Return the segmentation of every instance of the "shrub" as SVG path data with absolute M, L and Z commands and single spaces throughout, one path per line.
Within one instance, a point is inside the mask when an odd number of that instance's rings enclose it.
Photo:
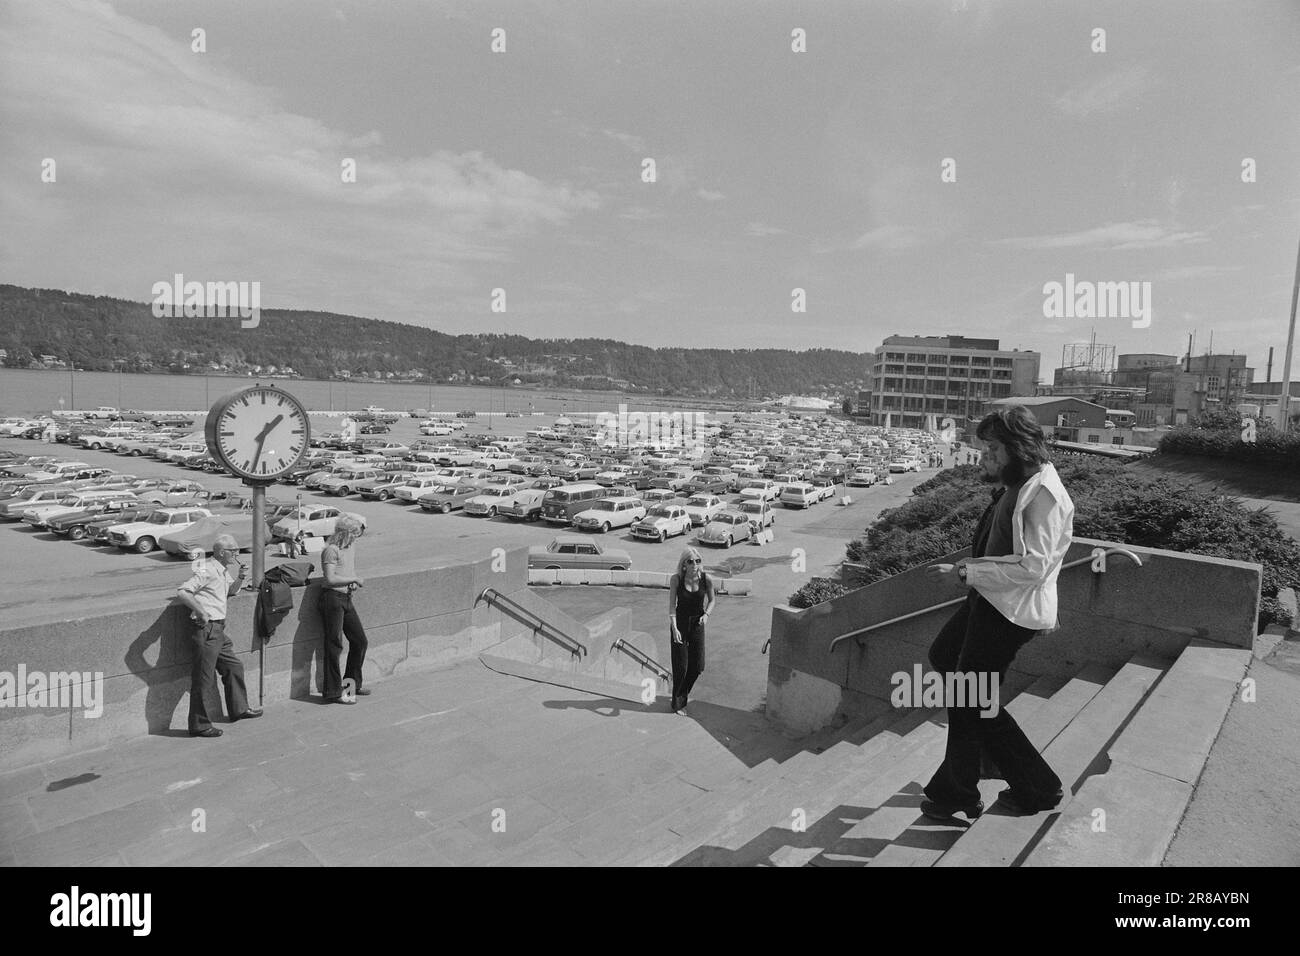
M 789 605 L 796 608 L 807 608 L 831 600 L 851 590 L 843 584 L 830 578 L 814 577 L 798 589 L 788 600 Z
M 1260 630 L 1272 623 L 1289 623 L 1276 598 L 1280 588 L 1300 588 L 1300 545 L 1283 531 L 1268 508 L 1251 509 L 1233 497 L 1195 489 L 1169 476 L 1152 477 L 1128 470 L 1122 462 L 1086 457 L 1060 457 L 1056 465 L 1075 505 L 1074 530 L 1076 536 L 1262 564 Z M 861 537 L 847 544 L 848 558 L 863 565 L 861 576 L 864 583 L 874 582 L 968 546 L 990 496 L 975 467 L 946 470 L 918 487 L 912 501 L 883 513 Z

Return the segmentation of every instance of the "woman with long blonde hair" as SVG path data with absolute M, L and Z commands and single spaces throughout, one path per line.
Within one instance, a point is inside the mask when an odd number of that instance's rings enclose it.
M 324 580 L 318 604 L 324 636 L 323 667 L 323 690 L 326 703 L 356 704 L 356 696 L 370 695 L 370 690 L 362 688 L 362 671 L 368 643 L 364 629 L 352 601 L 352 594 L 365 583 L 355 572 L 355 543 L 365 530 L 361 522 L 349 515 L 341 515 L 336 522 L 334 533 L 328 537 L 321 557 Z M 349 646 L 345 670 L 340 674 L 340 658 L 344 634 Z
M 686 547 L 679 558 L 676 572 L 669 581 L 669 606 L 673 684 L 672 711 L 685 715 L 689 693 L 705 665 L 705 626 L 714 603 L 714 591 L 712 581 L 704 572 L 701 554 L 695 547 Z

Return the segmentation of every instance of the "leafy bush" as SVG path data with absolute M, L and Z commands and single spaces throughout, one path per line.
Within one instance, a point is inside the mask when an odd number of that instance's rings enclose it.
M 1170 477 L 1151 477 L 1127 469 L 1123 463 L 1086 456 L 1057 456 L 1056 465 L 1075 505 L 1074 535 L 1126 544 L 1260 563 L 1263 567 L 1259 629 L 1273 623 L 1288 623 L 1286 613 L 1276 600 L 1279 588 L 1300 588 L 1300 545 L 1280 529 L 1268 508 L 1251 509 L 1233 497 L 1195 489 Z M 978 520 L 989 500 L 989 487 L 980 480 L 977 467 L 963 467 L 943 472 L 918 487 L 912 501 L 883 513 L 862 537 L 849 543 L 846 549 L 849 560 L 861 563 L 864 584 L 876 581 L 969 546 Z
M 843 584 L 830 578 L 814 577 L 806 583 L 788 599 L 787 603 L 791 606 L 797 608 L 807 608 L 828 601 L 845 593 L 850 589 Z
M 1257 419 L 1255 441 L 1242 441 L 1242 415 L 1232 410 L 1217 410 L 1202 415 L 1193 426 L 1183 426 L 1172 430 L 1161 438 L 1157 453 L 1229 458 L 1271 469 L 1288 469 L 1300 466 L 1300 431 L 1279 431 L 1268 417 Z

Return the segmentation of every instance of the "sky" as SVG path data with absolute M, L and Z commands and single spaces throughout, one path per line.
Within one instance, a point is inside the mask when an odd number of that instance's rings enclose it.
M 611 338 L 654 346 L 873 350 L 890 334 L 982 336 L 1041 353 L 1047 381 L 1065 345 L 1093 337 L 1124 352 L 1184 353 L 1194 332 L 1197 352 L 1246 352 L 1262 381 L 1268 347 L 1277 346 L 1273 379 L 1280 378 L 1300 225 L 1300 0 L 1045 2 L 1041 0 L 664 0 L 415 2 L 0 0 L 0 282 L 150 301 L 155 281 L 260 281 L 262 308 L 319 309 L 416 324 L 444 331 Z M 1130 316 L 1045 317 L 1045 283 L 1150 282 L 1150 325 L 1136 328 Z M 806 312 L 791 311 L 793 289 L 804 289 Z M 505 289 L 505 312 L 492 312 L 493 289 Z M 44 160 L 55 160 L 55 182 L 41 181 Z M 355 183 L 340 175 L 345 159 L 356 161 Z M 505 52 L 493 52 L 493 30 L 504 30 Z M 793 30 L 804 31 L 806 52 L 794 52 Z M 654 160 L 656 181 L 644 182 L 644 160 Z

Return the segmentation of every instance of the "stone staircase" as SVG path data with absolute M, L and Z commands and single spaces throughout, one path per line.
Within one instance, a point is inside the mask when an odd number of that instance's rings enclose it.
M 1197 640 L 1174 663 L 1139 654 L 1118 670 L 1089 664 L 1070 679 L 1039 678 L 1005 705 L 1067 785 L 1067 799 L 1053 811 L 1022 817 L 1009 815 L 993 804 L 1004 783 L 994 778 L 981 781 L 981 794 L 989 809 L 970 825 L 938 824 L 919 814 L 922 787 L 942 759 L 946 734 L 942 712 L 915 710 L 900 719 L 894 713 L 874 720 L 856 720 L 801 741 L 799 751 L 765 760 L 740 773 L 706 767 L 680 776 L 708 792 L 655 810 L 633 833 L 621 832 L 623 847 L 598 861 L 617 865 L 734 866 L 865 866 L 1158 865 L 1178 825 L 1194 785 L 1250 659 L 1250 652 Z

